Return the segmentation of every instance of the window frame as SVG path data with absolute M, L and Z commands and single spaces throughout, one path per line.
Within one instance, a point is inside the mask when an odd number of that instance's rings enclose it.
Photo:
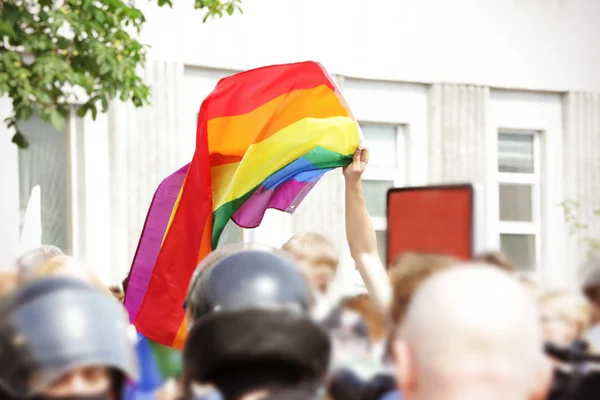
M 517 221 L 501 220 L 500 213 L 500 200 L 498 196 L 498 210 L 497 216 L 498 230 L 498 242 L 501 243 L 500 239 L 502 235 L 530 235 L 534 237 L 535 247 L 534 251 L 535 263 L 532 270 L 522 272 L 538 275 L 543 256 L 542 235 L 543 227 L 542 191 L 543 161 L 542 146 L 541 144 L 543 132 L 539 130 L 520 130 L 504 128 L 499 127 L 496 131 L 498 146 L 500 142 L 500 135 L 505 134 L 532 136 L 533 140 L 533 173 L 500 172 L 500 168 L 499 157 L 496 157 L 496 166 L 498 195 L 502 184 L 511 185 L 526 186 L 531 188 L 531 221 Z
M 395 128 L 395 143 L 396 163 L 395 167 L 386 167 L 368 166 L 362 177 L 362 181 L 392 181 L 392 187 L 400 187 L 406 184 L 407 177 L 406 176 L 407 169 L 406 165 L 407 159 L 407 125 L 400 123 L 388 123 L 359 120 L 358 123 L 362 132 L 364 126 L 382 126 Z M 387 216 L 377 217 L 370 216 L 370 218 L 376 233 L 383 232 L 387 235 Z M 383 262 L 387 262 L 386 258 L 388 254 L 381 254 L 379 255 Z M 368 147 L 368 138 L 363 134 Z
M 83 179 L 82 173 L 78 174 L 83 157 L 82 138 L 77 138 L 77 128 L 81 126 L 81 119 L 76 117 L 75 113 L 68 113 L 64 129 L 60 132 L 48 122 L 43 121 L 39 115 L 34 114 L 28 123 L 38 123 L 42 126 L 46 126 L 60 134 L 64 137 L 64 154 L 66 167 L 63 171 L 65 182 L 65 219 L 64 223 L 65 237 L 65 243 L 61 245 L 57 243 L 44 243 L 58 246 L 67 253 L 79 257 L 80 243 L 77 229 L 80 216 L 80 210 L 85 209 L 79 198 L 78 187 L 77 183 Z M 27 198 L 23 200 L 20 187 L 21 183 L 20 156 L 21 149 L 18 149 L 16 171 L 18 178 L 19 219 L 18 231 L 20 237 L 23 232 L 25 214 L 31 194 L 31 190 L 26 194 Z M 40 194 L 42 199 L 49 194 L 46 187 L 40 187 Z M 41 222 L 43 225 L 44 215 L 41 202 L 40 204 Z M 42 238 L 44 229 L 41 225 L 42 231 Z M 22 201 L 25 201 L 23 209 Z M 29 149 L 23 151 L 33 151 Z

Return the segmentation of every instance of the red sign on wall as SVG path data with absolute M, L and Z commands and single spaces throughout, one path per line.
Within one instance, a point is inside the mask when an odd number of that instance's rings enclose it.
M 388 190 L 387 207 L 387 261 L 389 266 L 402 252 L 422 252 L 448 255 L 467 260 L 473 256 L 475 205 L 475 198 L 474 187 L 469 184 L 458 185 L 396 188 Z

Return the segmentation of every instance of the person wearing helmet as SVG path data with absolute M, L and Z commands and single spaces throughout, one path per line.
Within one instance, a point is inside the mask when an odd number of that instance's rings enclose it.
M 291 258 L 282 251 L 254 245 L 233 245 L 211 253 L 198 267 L 191 281 L 185 305 L 189 331 L 183 354 L 187 390 L 192 394 L 196 385 L 214 385 L 225 400 L 262 399 L 308 400 L 321 398 L 324 393 L 324 380 L 328 369 L 331 350 L 330 340 L 325 330 L 311 319 L 312 298 L 311 288 Z
M 71 278 L 53 277 L 28 282 L 0 302 L 0 386 L 14 398 L 116 400 L 121 399 L 121 390 L 125 379 L 135 379 L 137 375 L 137 364 L 134 345 L 134 335 L 124 310 L 118 301 L 85 282 Z

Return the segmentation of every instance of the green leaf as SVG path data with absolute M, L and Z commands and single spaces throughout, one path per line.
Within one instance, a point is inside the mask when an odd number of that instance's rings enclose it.
M 83 104 L 85 105 L 80 106 L 77 110 L 76 115 L 80 118 L 86 117 L 85 116 L 86 114 L 88 109 L 87 105 Z
M 13 135 L 12 139 L 12 143 L 16 144 L 19 148 L 24 149 L 28 148 L 29 147 L 29 143 L 25 136 L 19 131 L 18 131 Z
M 61 132 L 65 130 L 66 124 L 66 120 L 64 116 L 60 114 L 58 110 L 54 109 L 50 109 L 49 112 L 50 121 L 57 131 Z
M 93 11 L 94 17 L 98 22 L 103 23 L 105 20 L 105 15 L 100 9 L 96 8 L 95 7 Z
M 108 109 L 108 100 L 107 96 L 102 96 L 101 100 L 102 110 L 103 113 L 107 111 Z
M 111 70 L 111 66 L 107 63 L 100 66 L 99 73 L 100 75 L 104 75 L 108 74 Z
M 15 39 L 17 38 L 17 34 L 14 30 L 12 23 L 11 23 L 7 21 L 0 21 L 0 38 L 4 36 L 8 36 L 10 38 Z
M 39 102 L 48 104 L 52 102 L 51 96 L 45 91 L 38 89 L 34 89 L 33 88 L 32 93 L 36 98 Z
M 41 119 L 54 125 L 56 129 L 62 130 L 66 127 L 71 93 L 65 93 L 65 88 L 77 88 L 77 92 L 90 100 L 77 109 L 76 114 L 81 117 L 90 113 L 95 120 L 99 112 L 106 112 L 110 106 L 110 101 L 120 96 L 123 101 L 141 108 L 150 103 L 150 90 L 138 72 L 144 65 L 149 46 L 138 40 L 145 18 L 141 10 L 129 5 L 132 0 L 0 0 L 0 95 L 9 97 L 13 105 L 13 111 L 5 121 L 9 129 L 18 131 L 17 122 L 31 117 L 35 110 Z M 199 18 L 209 19 L 235 13 L 240 4 L 240 0 L 194 0 L 194 7 L 203 10 L 204 14 L 199 14 Z M 26 146 L 26 139 L 20 132 L 13 137 L 15 143 L 22 147 Z M 23 51 L 30 53 L 32 62 L 24 63 L 21 57 Z M 159 6 L 173 6 L 173 0 L 157 0 Z M 66 37 L 62 28 L 68 24 L 74 37 Z M 31 3 L 38 7 L 27 7 Z

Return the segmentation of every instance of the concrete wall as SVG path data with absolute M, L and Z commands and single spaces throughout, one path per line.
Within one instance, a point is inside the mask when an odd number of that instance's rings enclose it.
M 502 87 L 567 91 L 571 90 L 600 91 L 600 55 L 597 50 L 600 46 L 600 2 L 593 0 L 367 0 L 243 0 L 244 14 L 202 24 L 202 14 L 193 10 L 193 0 L 177 0 L 173 10 L 157 8 L 154 2 L 138 2 L 147 18 L 144 40 L 153 46 L 150 51 L 153 58 L 218 68 L 245 69 L 275 63 L 312 59 L 323 62 L 333 74 L 364 78 L 421 82 L 440 82 Z

